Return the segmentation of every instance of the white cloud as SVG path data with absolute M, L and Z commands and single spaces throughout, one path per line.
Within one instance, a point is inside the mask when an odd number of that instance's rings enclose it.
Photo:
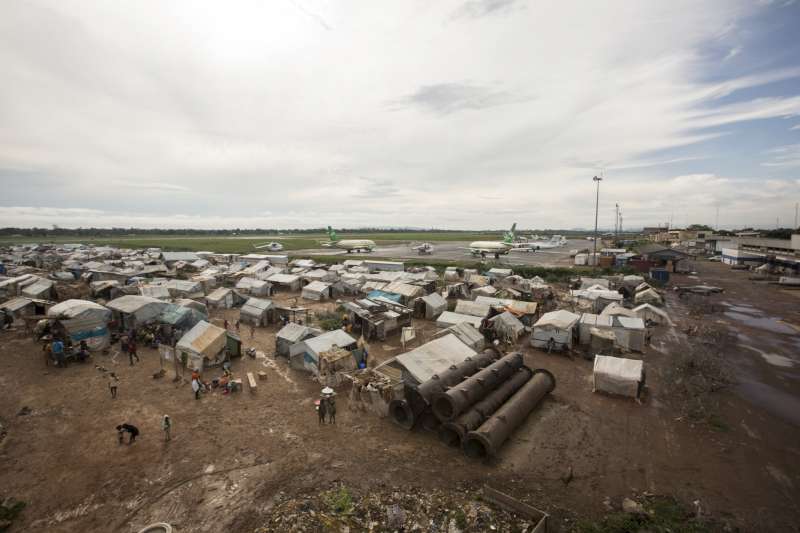
M 463 228 L 508 226 L 512 217 L 525 226 L 590 226 L 591 177 L 598 168 L 639 173 L 636 180 L 614 176 L 602 188 L 631 202 L 629 220 L 649 224 L 669 210 L 639 209 L 659 202 L 657 189 L 666 183 L 676 190 L 689 178 L 664 180 L 665 165 L 709 167 L 703 156 L 652 156 L 651 152 L 721 137 L 724 132 L 697 130 L 750 120 L 800 115 L 800 95 L 754 99 L 720 105 L 722 96 L 800 76 L 800 68 L 783 68 L 709 83 L 702 48 L 741 25 L 757 8 L 744 0 L 615 2 L 590 10 L 581 2 L 558 2 L 536 9 L 517 1 L 363 3 L 273 2 L 244 1 L 233 8 L 209 1 L 143 2 L 133 11 L 114 4 L 86 1 L 77 6 L 54 0 L 0 5 L 0 206 L 0 226 L 27 222 L 90 225 L 238 226 L 405 225 Z M 682 191 L 698 205 L 680 204 L 703 216 L 714 187 L 727 191 L 734 182 L 705 177 Z M 76 212 L 16 211 L 22 205 L 75 207 Z M 706 190 L 708 194 L 691 194 L 691 186 Z
M 731 48 L 724 58 L 723 57 L 723 61 L 727 61 L 732 59 L 737 56 L 742 52 L 742 48 L 741 46 L 737 46 L 732 48 Z
M 800 167 L 800 144 L 780 146 L 766 151 L 765 154 L 769 156 L 769 160 L 761 163 L 761 165 L 768 167 Z

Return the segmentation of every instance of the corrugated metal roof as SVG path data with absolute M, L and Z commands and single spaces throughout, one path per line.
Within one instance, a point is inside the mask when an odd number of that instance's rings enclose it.
M 482 318 L 488 316 L 490 310 L 490 306 L 476 301 L 464 300 L 458 300 L 454 311 L 459 314 L 470 315 Z
M 330 287 L 330 284 L 319 281 L 313 281 L 304 287 L 303 290 L 306 290 L 314 292 L 322 292 L 326 290 Z
M 482 321 L 482 318 L 470 315 L 461 314 L 448 311 L 444 311 L 437 319 L 437 326 L 442 327 L 447 327 L 464 322 L 469 323 L 478 329 Z
M 353 338 L 344 331 L 338 328 L 337 330 L 329 331 L 319 336 L 308 339 L 304 341 L 306 345 L 313 353 L 318 354 L 325 351 L 330 350 L 333 345 L 340 347 L 345 347 L 350 345 L 356 343 L 356 339 Z
M 305 326 L 294 323 L 288 323 L 276 333 L 276 337 L 286 340 L 293 343 L 299 341 L 310 332 L 310 327 Z
M 442 372 L 451 366 L 461 362 L 468 357 L 474 356 L 476 352 L 452 334 L 448 334 L 425 344 L 404 354 L 399 355 L 396 360 L 411 374 L 418 383 L 429 380 L 434 375 Z

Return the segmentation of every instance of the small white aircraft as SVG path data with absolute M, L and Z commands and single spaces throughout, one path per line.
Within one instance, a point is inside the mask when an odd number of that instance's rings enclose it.
M 252 246 L 256 249 L 260 250 L 265 249 L 271 252 L 278 252 L 283 251 L 284 248 L 282 244 L 277 242 L 271 242 Z
M 333 248 L 346 250 L 347 253 L 363 251 L 364 252 L 372 252 L 376 245 L 374 241 L 365 239 L 350 239 L 340 240 L 333 229 L 329 225 L 327 230 L 330 241 L 322 244 L 322 247 Z
M 514 247 L 516 223 L 514 223 L 509 232 L 504 233 L 504 237 L 503 241 L 475 241 L 469 244 L 468 249 L 472 255 L 479 255 L 484 258 L 488 255 L 492 255 L 499 260 L 499 256 L 508 254 Z
M 435 248 L 431 243 L 426 242 L 410 247 L 414 250 L 417 251 L 419 255 L 430 255 L 434 252 Z

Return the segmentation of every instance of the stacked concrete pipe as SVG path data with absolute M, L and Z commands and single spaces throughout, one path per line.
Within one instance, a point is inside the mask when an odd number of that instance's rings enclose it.
M 503 444 L 511 434 L 527 417 L 547 394 L 555 388 L 555 378 L 549 371 L 542 369 L 534 370 L 533 377 L 512 396 L 488 419 L 478 429 L 468 432 L 463 441 L 462 448 L 465 454 L 471 458 L 488 459 L 495 456 Z
M 449 422 L 454 420 L 473 405 L 484 398 L 497 388 L 523 366 L 523 358 L 521 353 L 513 352 L 505 356 L 456 385 L 443 392 L 435 393 L 431 405 L 434 413 L 441 422 Z
M 482 400 L 478 402 L 470 409 L 451 422 L 446 422 L 441 425 L 438 431 L 439 439 L 449 446 L 460 447 L 468 432 L 476 429 L 482 424 L 505 403 L 508 399 L 531 379 L 533 373 L 528 367 L 522 366 L 506 381 Z
M 444 391 L 460 382 L 496 361 L 500 354 L 496 348 L 492 347 L 455 365 L 415 387 L 407 387 L 405 391 L 406 398 L 391 400 L 389 407 L 389 412 L 394 422 L 406 429 L 412 429 L 420 419 L 428 419 L 424 414 L 429 408 L 432 399 L 435 394 Z M 429 420 L 423 425 L 429 430 L 431 424 Z

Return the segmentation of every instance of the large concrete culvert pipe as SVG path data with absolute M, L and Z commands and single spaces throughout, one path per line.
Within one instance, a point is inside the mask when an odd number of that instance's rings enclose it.
M 405 387 L 406 398 L 401 400 L 393 400 L 389 407 L 389 413 L 395 423 L 406 429 L 412 429 L 418 421 L 423 412 L 429 408 L 433 395 L 455 385 L 496 361 L 500 354 L 496 349 L 492 347 L 455 365 L 436 375 L 416 387 Z
M 411 430 L 416 422 L 416 417 L 411 407 L 405 399 L 393 399 L 389 405 L 389 413 L 392 419 L 396 424 L 405 429 Z
M 531 379 L 510 398 L 487 420 L 476 430 L 470 431 L 464 439 L 462 449 L 467 456 L 478 459 L 488 459 L 496 455 L 500 448 L 512 433 L 526 418 L 546 395 L 550 393 L 555 387 L 555 378 L 549 371 L 542 369 L 536 369 Z
M 444 423 L 439 427 L 438 434 L 441 441 L 449 446 L 460 447 L 467 433 L 477 428 L 502 406 L 504 402 L 529 381 L 533 373 L 528 367 L 522 366 L 507 380 L 485 398 L 477 403 L 470 409 L 453 421 Z
M 446 391 L 435 394 L 431 405 L 434 413 L 442 422 L 452 421 L 474 404 L 481 400 L 498 387 L 523 365 L 523 359 L 521 353 L 515 352 L 505 356 L 456 385 Z

